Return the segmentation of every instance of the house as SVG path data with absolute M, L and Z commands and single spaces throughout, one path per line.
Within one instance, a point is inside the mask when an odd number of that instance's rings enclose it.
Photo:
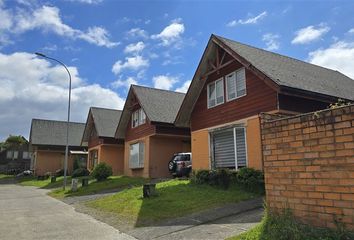
M 115 134 L 122 111 L 118 110 L 108 109 L 103 108 L 91 107 L 89 111 L 82 140 L 82 143 L 88 143 L 88 163 L 87 167 L 91 170 L 99 163 L 104 162 L 111 166 L 113 171 L 113 175 L 123 174 L 124 170 L 124 141 L 120 141 L 115 138 Z
M 339 72 L 267 51 L 214 35 L 210 38 L 176 118 L 175 125 L 181 127 L 190 127 L 191 133 L 193 164 L 193 169 L 203 169 L 226 168 L 236 169 L 244 167 L 251 167 L 257 169 L 263 169 L 259 113 L 264 112 L 286 114 L 290 115 L 327 108 L 329 104 L 341 99 L 354 100 L 354 81 L 348 77 Z
M 43 175 L 48 172 L 54 173 L 56 171 L 64 168 L 67 122 L 63 121 L 59 121 L 38 119 L 32 119 L 30 134 L 30 148 L 33 152 L 31 164 L 31 167 L 34 171 L 36 175 Z M 68 166 L 68 174 L 72 173 L 74 160 L 79 161 L 79 165 L 86 166 L 87 156 L 87 147 L 81 145 L 81 140 L 84 132 L 85 124 L 83 123 L 69 122 L 69 151 Z
M 30 168 L 31 158 L 31 154 L 29 150 L 29 144 L 27 140 L 23 137 L 21 136 L 23 140 L 24 143 L 19 145 L 5 147 L 1 146 L 0 153 L 0 173 L 10 173 L 8 172 L 17 173 L 22 172 L 22 171 L 31 169 Z
M 170 91 L 157 89 L 146 87 L 131 85 L 115 135 L 116 139 L 124 139 L 125 143 L 124 168 L 124 174 L 130 176 L 137 176 L 153 178 L 166 177 L 170 176 L 168 169 L 168 163 L 176 152 L 190 152 L 190 132 L 188 127 L 175 127 L 174 122 L 176 115 L 185 95 L 186 94 Z

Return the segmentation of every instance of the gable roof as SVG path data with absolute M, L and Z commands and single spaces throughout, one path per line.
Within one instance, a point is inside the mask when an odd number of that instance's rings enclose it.
M 293 90 L 301 92 L 303 94 L 316 94 L 319 96 L 327 96 L 335 98 L 341 98 L 350 100 L 354 100 L 354 80 L 337 71 L 329 69 L 261 49 L 244 44 L 215 35 L 211 35 L 202 57 L 200 61 L 187 93 L 176 118 L 175 123 L 178 126 L 189 127 L 190 116 L 196 102 L 203 88 L 205 82 L 201 78 L 207 69 L 208 57 L 214 57 L 214 51 L 217 47 L 221 47 L 228 53 L 243 64 L 245 68 L 257 73 L 258 76 L 272 87 L 279 92 L 289 91 Z
M 121 115 L 122 111 L 120 110 L 108 109 L 105 108 L 91 107 L 89 111 L 86 123 L 82 141 L 87 141 L 89 140 L 91 131 L 93 127 L 95 128 L 99 137 L 109 137 L 113 138 L 119 122 Z
M 124 138 L 126 128 L 132 112 L 130 106 L 133 100 L 134 95 L 135 96 L 150 122 L 155 122 L 173 124 L 179 109 L 184 98 L 185 94 L 177 92 L 135 85 L 131 85 L 117 129 L 115 137 L 122 139 Z
M 30 143 L 33 145 L 45 145 L 62 146 L 66 146 L 66 133 L 67 121 L 61 121 L 38 119 L 32 119 L 30 134 Z M 69 122 L 69 146 L 81 146 L 81 141 L 84 130 L 85 124 L 83 123 Z
M 239 55 L 256 68 L 263 73 L 280 86 L 284 86 L 322 94 L 347 99 L 354 100 L 354 81 L 340 72 L 309 63 L 254 47 L 221 37 L 217 36 L 214 37 L 226 45 L 232 50 Z

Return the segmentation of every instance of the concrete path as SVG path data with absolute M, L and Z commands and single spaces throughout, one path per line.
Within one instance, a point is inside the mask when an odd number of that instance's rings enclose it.
M 136 228 L 126 232 L 130 235 L 142 240 L 155 239 L 214 239 L 224 239 L 241 233 L 251 228 L 260 222 L 263 214 L 263 199 L 260 198 L 250 200 L 228 205 L 179 218 L 168 220 L 154 226 Z
M 116 240 L 135 239 L 127 235 L 104 223 L 98 221 L 88 215 L 76 212 L 73 207 L 46 195 L 47 190 L 38 189 L 33 187 L 24 187 L 12 184 L 0 184 L 0 239 L 14 239 L 39 240 L 44 239 L 59 240 L 73 240 L 78 239 L 93 240 L 100 239 L 98 240 L 118 239 Z

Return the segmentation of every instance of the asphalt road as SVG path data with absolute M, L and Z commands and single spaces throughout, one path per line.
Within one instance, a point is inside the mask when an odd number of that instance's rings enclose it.
M 15 240 L 19 239 L 34 240 L 48 239 L 55 240 L 70 240 L 80 239 L 89 240 L 93 239 L 106 240 L 110 239 L 118 240 L 135 239 L 127 235 L 104 223 L 98 221 L 88 215 L 76 212 L 73 207 L 46 195 L 46 190 L 38 189 L 31 187 L 24 187 L 12 184 L 0 184 L 0 240 Z

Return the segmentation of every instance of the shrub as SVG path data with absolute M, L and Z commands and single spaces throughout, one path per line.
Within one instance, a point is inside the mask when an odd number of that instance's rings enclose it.
M 63 169 L 59 169 L 55 171 L 55 176 L 58 177 L 65 175 L 64 174 L 64 170 Z
M 106 179 L 113 174 L 111 166 L 110 166 L 105 163 L 99 163 L 93 170 L 91 174 L 97 181 L 101 181 Z
M 77 158 L 75 158 L 73 164 L 73 171 L 74 171 L 80 168 L 79 161 Z
M 89 170 L 88 170 L 85 168 L 79 168 L 75 170 L 74 170 L 72 174 L 72 178 L 75 178 L 85 176 L 89 176 L 90 174 Z
M 220 187 L 226 189 L 230 186 L 231 178 L 231 172 L 227 169 L 217 169 L 219 170 L 214 170 L 208 171 L 210 170 L 204 170 L 194 171 L 193 174 L 192 178 L 195 183 L 200 184 L 208 184 L 214 186 Z
M 246 190 L 248 191 L 255 192 L 264 192 L 264 176 L 262 172 L 258 170 L 256 170 L 252 168 L 242 168 L 238 171 L 237 175 L 236 180 L 238 184 Z

